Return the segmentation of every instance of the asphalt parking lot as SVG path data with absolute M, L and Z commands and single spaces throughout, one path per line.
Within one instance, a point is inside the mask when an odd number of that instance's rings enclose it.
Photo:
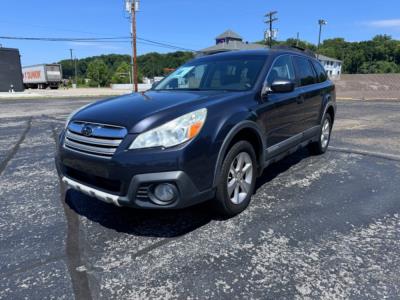
M 45 298 L 86 299 L 202 298 L 239 298 L 290 299 L 294 298 L 353 299 L 399 299 L 400 288 L 400 101 L 352 101 L 340 102 L 330 150 L 324 156 L 310 156 L 307 150 L 302 150 L 267 168 L 257 184 L 257 191 L 248 210 L 235 218 L 224 220 L 211 213 L 209 204 L 174 212 L 140 211 L 108 205 L 74 191 L 65 191 L 59 182 L 53 160 L 56 136 L 70 112 L 92 100 L 0 100 L 0 299 Z

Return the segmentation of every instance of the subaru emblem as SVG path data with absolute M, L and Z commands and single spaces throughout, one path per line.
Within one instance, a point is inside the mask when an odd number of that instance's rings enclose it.
M 93 130 L 90 126 L 86 125 L 82 128 L 81 132 L 82 134 L 83 135 L 89 137 L 93 134 Z

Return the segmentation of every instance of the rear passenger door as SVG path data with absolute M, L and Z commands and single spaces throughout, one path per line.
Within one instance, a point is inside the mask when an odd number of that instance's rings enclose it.
M 306 131 L 309 129 L 316 129 L 315 127 L 319 125 L 318 122 L 318 117 L 320 112 L 322 101 L 322 93 L 318 84 L 318 79 L 313 66 L 311 60 L 305 57 L 301 56 L 294 56 L 293 60 L 296 72 L 299 82 L 299 94 L 301 98 L 301 102 L 303 103 L 302 108 L 301 120 L 299 124 L 300 128 L 302 132 Z

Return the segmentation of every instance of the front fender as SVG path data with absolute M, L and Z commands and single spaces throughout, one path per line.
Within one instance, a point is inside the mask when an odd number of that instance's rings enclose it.
M 255 149 L 255 151 L 260 151 L 259 160 L 259 165 L 262 166 L 265 158 L 264 155 L 265 144 L 262 131 L 261 129 L 255 121 L 254 116 L 250 114 L 247 118 L 241 121 L 237 121 L 230 120 L 224 124 L 224 128 L 220 132 L 218 136 L 218 141 L 219 149 L 215 167 L 214 174 L 213 187 L 216 187 L 220 173 L 224 158 L 229 150 L 229 146 L 235 137 L 241 130 L 246 129 L 252 130 L 255 133 L 259 140 L 260 145 L 262 145 L 262 149 Z

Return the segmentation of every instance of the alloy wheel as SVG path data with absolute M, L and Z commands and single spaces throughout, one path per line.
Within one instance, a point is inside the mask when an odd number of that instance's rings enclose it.
M 245 200 L 249 193 L 253 179 L 253 165 L 252 160 L 250 156 L 247 152 L 240 152 L 233 160 L 230 167 L 228 175 L 227 186 L 228 196 L 231 202 L 235 204 L 241 204 Z
M 329 142 L 331 130 L 330 129 L 330 121 L 327 119 L 325 119 L 325 120 L 322 127 L 321 136 L 321 145 L 324 150 L 327 146 Z

